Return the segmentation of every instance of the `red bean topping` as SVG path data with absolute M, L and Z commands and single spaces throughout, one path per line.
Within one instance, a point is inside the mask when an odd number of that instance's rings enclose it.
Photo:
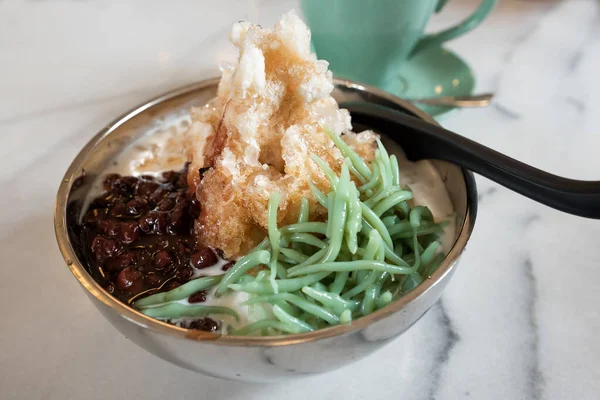
M 193 193 L 189 193 L 187 186 L 187 173 L 185 169 L 181 172 L 168 171 L 158 178 L 151 176 L 132 177 L 115 174 L 107 175 L 103 182 L 105 192 L 93 200 L 82 221 L 82 236 L 87 244 L 92 274 L 108 292 L 125 303 L 138 293 L 147 291 L 147 295 L 171 290 L 189 281 L 194 275 L 194 268 L 206 268 L 217 263 L 218 259 L 215 253 L 206 247 L 195 250 L 193 230 L 195 219 L 200 215 L 201 205 Z M 195 328 L 211 331 L 218 330 L 218 324 L 209 318 L 194 323 Z M 192 300 L 200 302 L 207 293 L 197 293 Z

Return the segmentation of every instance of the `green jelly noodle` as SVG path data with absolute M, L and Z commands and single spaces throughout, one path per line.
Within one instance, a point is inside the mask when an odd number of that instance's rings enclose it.
M 230 307 L 191 305 L 184 300 L 201 289 L 214 289 L 215 296 L 221 296 L 230 291 L 245 292 L 251 297 L 239 306 L 260 308 L 264 317 L 238 329 L 229 328 L 227 333 L 233 335 L 276 335 L 307 332 L 339 324 L 349 324 L 354 320 L 386 306 L 418 285 L 436 270 L 443 260 L 440 238 L 446 223 L 435 223 L 428 207 L 410 207 L 408 202 L 414 196 L 409 188 L 401 185 L 399 165 L 395 156 L 389 155 L 379 140 L 374 160 L 370 163 L 364 160 L 333 131 L 325 130 L 345 158 L 339 176 L 322 160 L 314 155 L 310 156 L 322 170 L 331 185 L 328 193 L 323 193 L 311 182 L 310 187 L 315 198 L 328 212 L 326 222 L 310 221 L 308 199 L 302 199 L 298 222 L 279 228 L 276 222 L 281 193 L 272 193 L 268 204 L 268 235 L 262 243 L 241 259 L 224 275 L 196 279 L 168 292 L 156 294 L 136 301 L 135 305 L 146 315 L 163 319 L 191 318 L 226 315 L 239 319 L 238 313 Z M 254 277 L 248 271 L 261 264 L 266 268 Z

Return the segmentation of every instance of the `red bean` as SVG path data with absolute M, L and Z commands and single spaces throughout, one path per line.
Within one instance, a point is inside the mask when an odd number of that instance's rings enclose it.
M 234 264 L 233 262 L 229 262 L 225 264 L 221 267 L 222 272 L 223 271 L 228 271 Z
M 173 200 L 167 197 L 164 197 L 157 205 L 157 209 L 160 211 L 168 211 L 172 209 L 174 205 L 174 204 Z
M 186 219 L 185 218 L 185 213 L 184 209 L 180 206 L 176 206 L 170 214 L 169 219 L 169 224 L 173 233 L 177 233 L 182 230 L 185 226 Z
M 177 205 L 181 205 L 184 207 L 188 206 L 187 205 L 188 199 L 187 201 L 186 193 L 183 191 L 178 191 L 170 196 L 175 202 Z
M 172 259 L 168 251 L 164 250 L 159 250 L 156 254 L 153 259 L 153 264 L 158 270 L 162 269 L 168 265 L 172 263 Z
M 83 223 L 86 225 L 95 226 L 104 218 L 105 214 L 104 210 L 102 209 L 96 209 L 96 208 L 88 211 L 85 215 L 83 219 Z
M 179 252 L 180 253 L 184 255 L 190 253 L 191 250 L 189 248 L 185 242 L 181 240 L 180 239 L 177 243 L 177 248 Z
M 129 215 L 139 215 L 147 211 L 149 207 L 148 202 L 147 200 L 141 197 L 135 197 L 135 198 L 127 203 L 127 206 Z
M 98 229 L 103 233 L 106 235 L 113 237 L 118 236 L 121 230 L 121 225 L 119 221 L 114 219 L 109 219 L 107 220 L 103 220 L 98 222 Z
M 123 269 L 118 275 L 116 281 L 116 286 L 121 290 L 126 291 L 130 293 L 136 293 L 140 292 L 143 288 L 143 274 L 135 269 L 131 266 L 130 266 Z
M 224 251 L 221 249 L 217 248 L 216 250 L 215 248 L 215 251 L 220 258 L 225 260 L 226 259 L 225 256 Z
M 190 297 L 189 295 L 188 302 L 191 303 L 197 303 L 206 301 L 206 292 L 203 290 L 193 293 Z
M 159 188 L 159 184 L 154 182 L 149 182 L 141 180 L 137 182 L 137 184 L 134 192 L 136 196 L 139 196 L 147 199 L 149 197 Z
M 181 280 L 186 281 L 191 278 L 192 274 L 193 276 L 193 271 L 191 267 L 189 266 L 180 266 L 176 274 L 177 278 Z
M 105 264 L 107 270 L 112 271 L 119 271 L 128 266 L 132 264 L 136 261 L 136 253 L 132 251 L 127 251 L 112 259 L 108 260 Z
M 172 281 L 168 283 L 165 288 L 165 291 L 169 291 L 174 289 L 182 285 L 181 284 L 181 283 L 176 281 Z
M 163 179 L 167 182 L 176 182 L 179 174 L 174 171 L 165 171 L 167 172 L 163 172 L 162 175 Z
M 122 222 L 120 232 L 120 238 L 123 243 L 131 243 L 139 238 L 140 232 L 139 225 L 134 221 L 127 222 Z
M 125 203 L 121 201 L 117 201 L 112 207 L 109 212 L 109 216 L 119 218 L 127 214 L 127 207 Z
M 144 280 L 146 284 L 150 287 L 158 287 L 161 282 L 161 280 L 159 276 L 153 273 L 149 273 L 144 276 Z
M 151 232 L 154 226 L 155 221 L 153 217 L 149 215 L 147 215 L 142 217 L 138 220 L 138 224 L 140 229 L 143 233 L 147 233 Z
M 115 181 L 121 177 L 121 175 L 114 173 L 115 174 L 110 174 L 106 175 L 106 176 L 103 183 L 104 188 L 106 191 L 110 191 Z
M 113 283 L 111 282 L 109 282 L 104 288 L 107 292 L 111 294 L 114 293 L 115 289 L 115 287 Z
M 169 191 L 164 187 L 158 187 L 149 197 L 148 199 L 151 203 L 156 204 L 166 196 L 168 195 Z
M 161 234 L 165 234 L 167 230 L 167 216 L 164 214 L 159 214 L 156 218 L 155 224 L 154 227 L 155 232 Z
M 187 188 L 187 173 L 185 174 L 180 174 L 177 181 L 175 182 L 178 187 L 183 188 Z
M 93 200 L 90 205 L 90 210 L 97 209 L 104 209 L 110 206 L 113 203 L 109 200 L 105 199 L 111 195 L 108 195 L 103 197 L 99 197 Z
M 209 248 L 202 248 L 191 255 L 190 260 L 192 265 L 196 268 L 201 269 L 209 267 L 217 263 L 218 259 L 214 252 Z
M 114 240 L 101 236 L 96 236 L 93 240 L 91 246 L 92 251 L 95 255 L 97 261 L 101 263 L 111 258 L 116 255 L 119 249 L 118 244 Z
M 192 322 L 189 326 L 188 329 L 192 329 L 211 332 L 215 332 L 219 329 L 219 325 L 217 322 L 210 318 L 206 317 Z
M 189 211 L 193 219 L 194 218 L 195 219 L 199 217 L 201 210 L 201 206 L 199 201 L 195 198 L 190 202 L 189 207 Z
M 132 196 L 138 181 L 138 179 L 134 177 L 130 176 L 124 176 L 126 177 L 121 177 L 115 180 L 112 184 L 111 189 L 111 193 L 116 194 L 114 195 Z

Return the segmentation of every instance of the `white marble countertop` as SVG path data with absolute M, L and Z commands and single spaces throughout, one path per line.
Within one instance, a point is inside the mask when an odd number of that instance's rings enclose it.
M 232 22 L 245 18 L 271 26 L 280 14 L 295 6 L 293 1 L 257 0 L 181 1 L 24 1 L 0 0 L 0 180 L 4 190 L 0 197 L 2 274 L 0 278 L 0 399 L 8 399 L 302 399 L 532 399 L 597 399 L 600 395 L 600 311 L 600 223 L 562 214 L 526 199 L 484 179 L 478 179 L 481 201 L 476 229 L 463 260 L 441 301 L 403 337 L 358 363 L 326 375 L 274 385 L 234 383 L 204 377 L 168 364 L 130 343 L 102 318 L 68 271 L 55 245 L 52 218 L 54 197 L 62 175 L 76 153 L 91 136 L 121 112 L 163 91 L 217 74 L 217 61 L 234 56 L 225 38 Z M 496 91 L 496 105 L 485 109 L 459 111 L 444 121 L 445 126 L 533 165 L 574 178 L 600 179 L 600 77 L 600 3 L 595 0 L 502 0 L 489 19 L 474 32 L 447 45 L 466 59 L 477 73 L 477 91 Z M 478 2 L 474 0 L 454 0 L 429 25 L 433 29 L 445 26 L 467 14 Z

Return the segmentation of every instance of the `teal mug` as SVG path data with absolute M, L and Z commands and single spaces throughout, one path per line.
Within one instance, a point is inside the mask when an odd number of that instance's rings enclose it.
M 477 10 L 464 21 L 455 26 L 437 33 L 424 35 L 425 26 L 433 13 L 440 11 L 448 0 L 300 0 L 303 16 L 312 33 L 312 45 L 318 57 L 329 62 L 331 69 L 335 76 L 378 86 L 387 81 L 392 66 L 396 67 L 412 56 L 427 48 L 440 45 L 444 42 L 469 32 L 479 25 L 494 7 L 496 0 L 483 0 Z

